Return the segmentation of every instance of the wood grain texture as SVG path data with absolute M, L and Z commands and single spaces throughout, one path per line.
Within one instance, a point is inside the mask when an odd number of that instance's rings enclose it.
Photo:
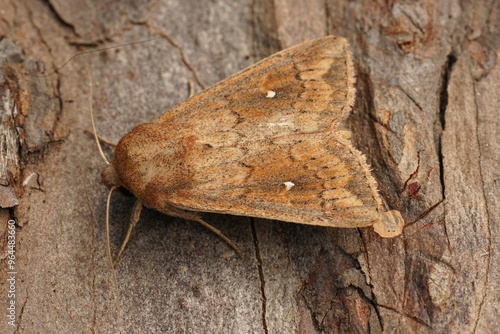
M 21 51 L 12 61 L 20 67 L 13 73 L 24 85 L 6 84 L 22 116 L 13 117 L 19 134 L 21 145 L 19 182 L 15 187 L 19 206 L 1 211 L 2 233 L 8 219 L 17 220 L 17 303 L 19 312 L 15 329 L 0 321 L 0 333 L 135 332 L 224 333 L 490 333 L 499 319 L 500 252 L 498 160 L 500 137 L 498 130 L 499 45 L 498 2 L 492 1 L 471 2 L 345 1 L 210 1 L 201 6 L 199 1 L 104 1 L 89 3 L 61 1 L 3 1 L 0 31 L 4 41 L 14 41 Z M 280 50 L 325 35 L 344 36 L 350 43 L 357 75 L 355 105 L 346 123 L 355 147 L 366 156 L 386 207 L 401 210 L 407 224 L 400 238 L 382 239 L 370 228 L 338 229 L 216 214 L 203 214 L 206 220 L 229 236 L 247 256 L 242 260 L 200 225 L 145 209 L 116 271 L 123 315 L 118 317 L 113 279 L 105 257 L 104 220 L 106 189 L 99 185 L 102 165 L 91 136 L 83 131 L 91 127 L 87 114 L 88 85 L 85 65 L 90 61 L 95 82 L 94 108 L 101 135 L 115 142 L 139 123 L 151 121 L 188 98 L 187 80 L 192 80 L 198 92 Z M 115 249 L 121 244 L 134 199 L 116 194 L 112 202 L 111 239 Z M 50 72 L 80 51 L 152 38 L 162 37 L 154 42 L 105 51 L 75 59 L 52 77 L 32 79 L 22 66 L 32 61 L 32 70 Z M 6 295 L 6 270 L 0 270 L 0 295 Z M 5 310 L 7 298 L 1 297 L 0 307 Z M 25 130 L 19 121 L 23 119 L 31 124 Z

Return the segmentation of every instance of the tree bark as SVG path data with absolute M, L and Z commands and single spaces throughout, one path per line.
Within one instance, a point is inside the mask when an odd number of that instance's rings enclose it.
M 500 4 L 496 1 L 302 1 L 172 1 L 23 1 L 3 0 L 0 33 L 2 137 L 0 188 L 0 223 L 3 268 L 0 275 L 1 332 L 52 333 L 84 332 L 231 333 L 489 333 L 500 317 L 500 203 L 500 120 Z M 330 34 L 349 39 L 357 72 L 357 99 L 348 123 L 356 146 L 367 156 L 387 207 L 401 211 L 406 223 L 402 236 L 382 240 L 371 228 L 342 229 L 307 226 L 250 218 L 209 214 L 202 216 L 239 246 L 246 258 L 241 259 L 221 239 L 200 225 L 145 209 L 116 270 L 116 283 L 106 257 L 105 215 L 107 190 L 100 182 L 100 172 L 105 165 L 88 130 L 89 66 L 94 86 L 92 99 L 98 134 L 114 142 L 139 123 L 153 120 L 188 97 L 190 80 L 198 92 L 272 53 L 301 42 Z M 125 234 L 134 198 L 118 192 L 111 202 L 111 246 L 115 254 Z M 16 223 L 15 263 L 9 268 L 8 248 L 9 220 Z M 15 326 L 8 324 L 10 300 L 15 300 Z M 7 295 L 14 275 L 15 299 Z M 109 48 L 70 59 L 76 53 Z M 106 147 L 105 154 L 112 156 L 112 148 Z

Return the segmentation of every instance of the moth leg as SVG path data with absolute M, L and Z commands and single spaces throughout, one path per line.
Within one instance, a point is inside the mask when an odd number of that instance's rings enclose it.
M 223 239 L 228 245 L 232 247 L 241 258 L 245 258 L 244 257 L 242 253 L 238 247 L 227 237 L 219 230 L 216 228 L 207 223 L 200 218 L 199 217 L 196 219 L 192 219 L 197 222 L 198 222 L 209 229 Z
M 99 135 L 97 135 L 98 140 L 110 146 L 115 147 L 117 146 L 117 144 L 110 141 L 103 137 Z M 89 133 L 93 135 L 93 132 L 91 130 L 85 129 L 84 128 L 84 132 L 85 132 Z
M 188 80 L 189 91 L 189 95 L 188 98 L 190 98 L 194 96 L 194 85 L 192 81 L 193 80 Z
M 202 220 L 197 214 L 190 212 L 185 211 L 171 206 L 166 206 L 160 211 L 168 215 L 185 219 L 198 222 L 209 229 L 216 234 L 221 238 L 231 247 L 232 247 L 241 258 L 244 258 L 243 254 L 237 246 L 227 237 L 219 230 Z
M 141 211 L 142 211 L 142 203 L 138 200 L 136 200 L 134 204 L 129 222 L 129 227 L 126 236 L 118 253 L 113 263 L 113 267 L 115 267 L 129 240 L 132 231 L 139 219 Z

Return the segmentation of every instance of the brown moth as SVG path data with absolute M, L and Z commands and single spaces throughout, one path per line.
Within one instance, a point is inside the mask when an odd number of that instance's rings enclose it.
M 170 110 L 154 121 L 138 125 L 121 139 L 115 149 L 115 157 L 102 173 L 103 182 L 109 187 L 124 187 L 136 196 L 137 202 L 131 227 L 138 221 L 141 204 L 169 215 L 197 221 L 207 225 L 196 212 L 208 212 L 256 217 L 303 224 L 350 228 L 372 226 L 383 237 L 394 237 L 401 233 L 404 222 L 399 211 L 384 211 L 377 185 L 364 156 L 350 143 L 348 132 L 340 128 L 342 121 L 348 116 L 355 99 L 355 75 L 348 43 L 344 38 L 330 36 L 303 43 L 275 54 L 203 91 Z

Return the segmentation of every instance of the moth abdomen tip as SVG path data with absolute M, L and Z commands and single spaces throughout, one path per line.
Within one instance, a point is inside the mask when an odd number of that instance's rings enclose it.
M 375 231 L 381 236 L 385 238 L 392 238 L 401 234 L 404 226 L 404 220 L 400 212 L 396 210 L 392 210 L 381 213 L 380 221 L 373 225 Z

